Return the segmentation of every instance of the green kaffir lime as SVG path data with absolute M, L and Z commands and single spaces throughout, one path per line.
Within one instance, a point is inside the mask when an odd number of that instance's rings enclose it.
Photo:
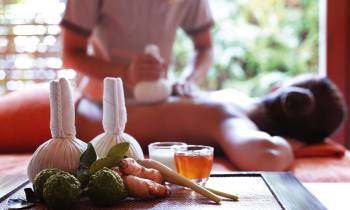
M 88 185 L 88 194 L 93 203 L 100 206 L 109 206 L 115 204 L 127 196 L 127 192 L 124 185 L 121 177 L 112 170 L 107 168 L 103 168 L 92 175 L 90 181 Z
M 43 192 L 43 198 L 45 202 L 50 208 L 55 209 L 68 209 L 73 207 L 79 200 L 81 189 L 81 185 L 78 179 L 72 175 L 68 173 L 58 173 L 53 175 L 45 182 Z
M 57 174 L 58 173 L 67 173 L 59 169 L 55 168 L 51 168 L 49 169 L 45 169 L 41 171 L 35 176 L 33 186 L 35 194 L 39 197 L 39 199 L 43 200 L 43 191 L 44 185 L 48 178 L 49 178 L 53 175 Z

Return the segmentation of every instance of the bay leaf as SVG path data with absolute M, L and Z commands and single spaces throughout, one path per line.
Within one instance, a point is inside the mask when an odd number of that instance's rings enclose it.
M 33 190 L 32 188 L 26 188 L 24 189 L 26 200 L 27 202 L 32 203 L 36 203 L 40 202 L 40 200 Z
M 130 143 L 128 142 L 121 142 L 123 143 L 119 143 L 112 147 L 109 151 L 107 155 L 107 157 L 114 157 L 118 158 L 117 157 L 121 159 L 125 156 L 129 149 L 130 145 Z
M 90 174 L 93 174 L 101 169 L 105 167 L 110 168 L 117 166 L 118 162 L 120 159 L 113 157 L 106 157 L 96 160 L 90 167 L 90 171 L 89 169 Z
M 90 143 L 88 143 L 87 149 L 83 152 L 80 158 L 80 161 L 79 166 L 76 172 L 76 176 L 81 183 L 83 187 L 87 185 L 90 175 L 90 166 L 96 161 L 97 157 L 96 152 L 92 144 Z
M 87 149 L 83 152 L 80 158 L 80 164 L 79 166 L 89 167 L 95 160 L 96 162 L 97 156 L 96 151 L 91 143 L 88 143 Z
M 105 167 L 110 168 L 117 166 L 120 160 L 124 158 L 125 155 L 129 149 L 130 144 L 128 142 L 125 142 L 117 144 L 110 149 L 108 153 L 107 157 L 99 159 L 92 163 L 89 170 L 90 174 L 93 174 L 99 170 Z

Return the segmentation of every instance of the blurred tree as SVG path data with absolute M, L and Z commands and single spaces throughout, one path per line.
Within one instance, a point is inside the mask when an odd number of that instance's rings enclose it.
M 213 29 L 215 52 L 215 61 L 213 67 L 208 76 L 203 88 L 210 89 L 216 89 L 232 87 L 241 90 L 253 96 L 258 96 L 264 94 L 279 83 L 288 78 L 296 75 L 308 72 L 317 72 L 318 64 L 318 1 L 312 0 L 238 0 L 234 1 L 228 0 L 216 0 L 210 2 L 216 23 Z M 176 42 L 174 46 L 174 66 L 175 74 L 181 72 L 190 58 L 190 53 L 192 47 L 187 37 L 179 30 Z

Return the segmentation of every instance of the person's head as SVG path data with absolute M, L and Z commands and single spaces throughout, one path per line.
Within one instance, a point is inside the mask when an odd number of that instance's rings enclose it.
M 275 92 L 269 95 L 263 99 L 267 112 L 268 116 L 272 122 L 271 126 L 267 127 L 265 130 L 273 135 L 280 135 L 295 138 L 303 142 L 310 144 L 322 142 L 327 137 L 333 134 L 341 125 L 344 122 L 346 114 L 346 106 L 342 95 L 335 85 L 328 79 L 324 77 L 316 75 L 305 75 L 294 78 L 284 86 Z

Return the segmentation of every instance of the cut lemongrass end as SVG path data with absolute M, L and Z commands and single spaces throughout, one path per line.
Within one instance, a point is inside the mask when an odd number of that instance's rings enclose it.
M 213 193 L 222 197 L 228 198 L 234 200 L 234 201 L 238 201 L 239 199 L 239 197 L 235 195 L 231 194 L 216 190 L 211 188 L 205 187 L 207 190 Z

